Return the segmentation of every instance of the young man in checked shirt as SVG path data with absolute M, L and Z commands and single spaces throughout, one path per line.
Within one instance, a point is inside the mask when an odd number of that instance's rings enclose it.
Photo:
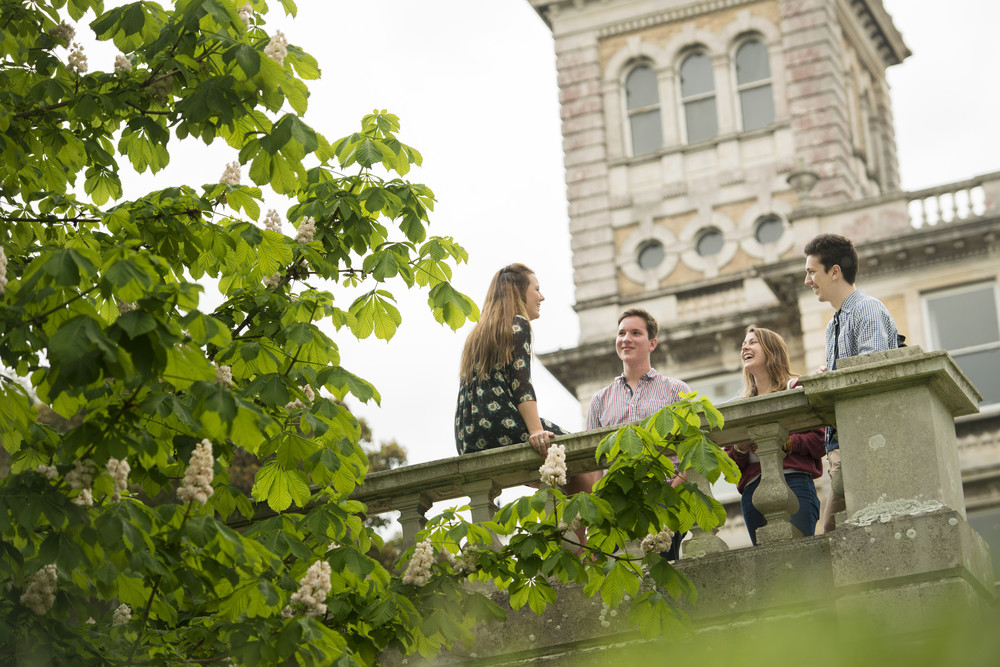
M 826 365 L 820 367 L 820 371 L 834 370 L 838 359 L 896 348 L 898 344 L 896 326 L 892 316 L 881 302 L 854 286 L 859 266 L 858 254 L 852 242 L 843 236 L 831 234 L 821 234 L 812 239 L 805 247 L 806 273 L 804 284 L 812 288 L 820 302 L 827 302 L 836 310 L 835 315 L 826 328 Z M 831 485 L 823 504 L 820 520 L 824 533 L 835 529 L 835 514 L 846 509 L 841 472 L 841 457 L 835 429 L 828 427 L 826 437 L 827 456 Z
M 616 351 L 623 364 L 623 373 L 608 386 L 598 391 L 592 400 L 588 413 L 586 426 L 588 430 L 640 420 L 653 414 L 662 408 L 678 400 L 680 392 L 690 392 L 690 388 L 683 382 L 657 373 L 651 366 L 650 354 L 657 346 L 656 338 L 658 327 L 655 319 L 644 309 L 633 308 L 623 312 L 619 319 L 619 327 L 616 339 Z M 675 534 L 670 550 L 661 554 L 669 560 L 676 560 L 679 555 L 679 545 L 684 536 Z

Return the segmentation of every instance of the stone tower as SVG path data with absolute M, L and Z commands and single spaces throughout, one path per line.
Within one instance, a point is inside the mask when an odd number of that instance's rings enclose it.
M 632 305 L 646 307 L 662 325 L 653 365 L 717 399 L 733 397 L 741 385 L 737 347 L 747 323 L 756 323 L 785 333 L 795 367 L 804 369 L 808 356 L 796 296 L 780 295 L 759 268 L 799 260 L 803 244 L 823 227 L 809 211 L 828 211 L 899 191 L 899 171 L 885 70 L 910 54 L 880 0 L 529 0 L 554 35 L 562 117 L 576 300 L 581 332 L 578 347 L 540 356 L 544 364 L 586 406 L 593 393 L 621 371 L 611 345 L 619 312 Z M 867 225 L 854 223 L 848 233 L 858 243 L 911 229 L 904 210 Z

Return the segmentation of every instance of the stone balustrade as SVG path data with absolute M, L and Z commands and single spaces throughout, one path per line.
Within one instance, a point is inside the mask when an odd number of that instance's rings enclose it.
M 907 206 L 912 226 L 918 228 L 961 221 L 981 216 L 1000 205 L 997 196 L 1000 191 L 1000 173 L 993 173 L 958 182 L 906 193 Z
M 757 443 L 762 469 L 761 482 L 755 494 L 755 503 L 769 523 L 757 533 L 761 545 L 802 537 L 788 520 L 797 509 L 797 500 L 784 481 L 781 446 L 789 433 L 836 423 L 842 450 L 847 517 L 902 500 L 949 508 L 965 514 L 953 418 L 976 412 L 980 398 L 976 390 L 946 352 L 923 353 L 918 346 L 903 349 L 842 360 L 837 371 L 801 377 L 802 388 L 731 402 L 718 406 L 725 418 L 725 427 L 709 435 L 720 446 L 751 440 Z M 495 501 L 503 489 L 537 481 L 540 458 L 526 443 L 371 474 L 353 497 L 367 504 L 370 514 L 398 510 L 405 543 L 411 544 L 425 522 L 424 515 L 433 503 L 454 500 L 459 504 L 470 503 L 473 521 L 488 521 L 496 510 Z M 598 469 L 594 454 L 601 439 L 615 428 L 606 428 L 560 437 L 556 441 L 564 446 L 570 474 Z M 695 530 L 684 551 L 687 557 L 727 550 L 721 538 Z M 702 491 L 712 493 L 707 481 L 695 479 Z
M 980 396 L 948 354 L 907 348 L 841 360 L 836 371 L 801 377 L 802 388 L 722 404 L 725 427 L 710 434 L 718 445 L 755 440 L 763 474 L 754 498 L 769 524 L 758 531 L 758 546 L 729 552 L 717 537 L 694 530 L 676 566 L 698 590 L 698 602 L 682 606 L 706 646 L 731 640 L 733 632 L 765 627 L 819 627 L 850 636 L 854 627 L 914 637 L 939 627 L 940 619 L 980 613 L 995 604 L 996 592 L 989 548 L 966 519 L 954 424 L 955 417 L 976 412 Z M 553 582 L 559 600 L 539 616 L 526 607 L 512 609 L 503 590 L 490 593 L 508 614 L 504 623 L 476 626 L 472 648 L 459 647 L 436 658 L 440 664 L 523 664 L 529 659 L 556 665 L 611 661 L 636 648 L 675 650 L 670 640 L 646 640 L 624 620 L 624 611 L 612 623 L 596 616 L 599 603 L 575 584 Z M 410 541 L 421 522 L 420 510 L 434 501 L 471 497 L 475 518 L 489 517 L 499 489 L 535 479 L 540 460 L 527 446 L 517 446 L 373 474 L 356 496 L 377 511 L 399 508 Z M 788 522 L 797 501 L 783 480 L 780 446 L 787 434 L 829 423 L 838 427 L 847 510 L 832 533 L 802 538 Z M 594 469 L 595 448 L 608 429 L 563 437 L 571 471 Z

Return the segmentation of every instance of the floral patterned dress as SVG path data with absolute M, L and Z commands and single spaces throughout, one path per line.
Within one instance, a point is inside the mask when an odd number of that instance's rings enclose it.
M 499 365 L 485 378 L 462 383 L 459 390 L 455 421 L 456 445 L 459 455 L 528 441 L 529 434 L 517 407 L 520 403 L 536 400 L 530 377 L 531 338 L 528 320 L 521 316 L 516 316 L 513 325 L 513 359 L 509 365 Z M 559 436 L 568 433 L 546 419 L 540 419 L 544 428 Z

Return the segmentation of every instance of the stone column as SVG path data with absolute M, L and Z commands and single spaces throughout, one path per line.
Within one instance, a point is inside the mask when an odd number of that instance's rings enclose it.
M 414 493 L 396 497 L 393 501 L 393 507 L 400 512 L 399 522 L 403 535 L 403 548 L 413 545 L 417 534 L 426 524 L 425 514 L 433 504 L 432 500 L 423 493 Z
M 765 517 L 767 525 L 758 529 L 756 533 L 758 544 L 764 544 L 787 540 L 802 536 L 801 532 L 791 524 L 790 518 L 799 508 L 798 500 L 786 483 L 783 468 L 784 453 L 782 447 L 788 438 L 787 430 L 779 423 L 768 423 L 757 426 L 751 426 L 747 430 L 757 447 L 756 454 L 761 462 L 761 478 L 753 496 L 753 504 Z
M 937 503 L 965 515 L 965 508 L 954 424 L 954 417 L 977 412 L 981 395 L 944 350 L 926 353 L 916 346 L 839 360 L 837 371 L 803 377 L 802 382 L 811 405 L 837 425 L 848 518 L 863 510 L 876 511 L 881 507 L 891 512 L 894 501 L 929 508 Z
M 690 530 L 691 538 L 682 545 L 683 556 L 689 558 L 696 558 L 712 553 L 721 553 L 729 550 L 728 544 L 717 535 L 718 527 L 707 533 L 696 524 Z M 715 498 L 711 486 L 706 478 L 690 468 L 686 473 L 686 480 L 695 483 L 702 492 L 709 496 Z
M 487 479 L 462 484 L 463 491 L 469 495 L 472 521 L 476 523 L 488 522 L 492 519 L 498 508 L 494 502 L 503 489 L 497 482 L 491 479 Z M 493 535 L 491 547 L 496 548 L 500 545 L 497 537 Z

